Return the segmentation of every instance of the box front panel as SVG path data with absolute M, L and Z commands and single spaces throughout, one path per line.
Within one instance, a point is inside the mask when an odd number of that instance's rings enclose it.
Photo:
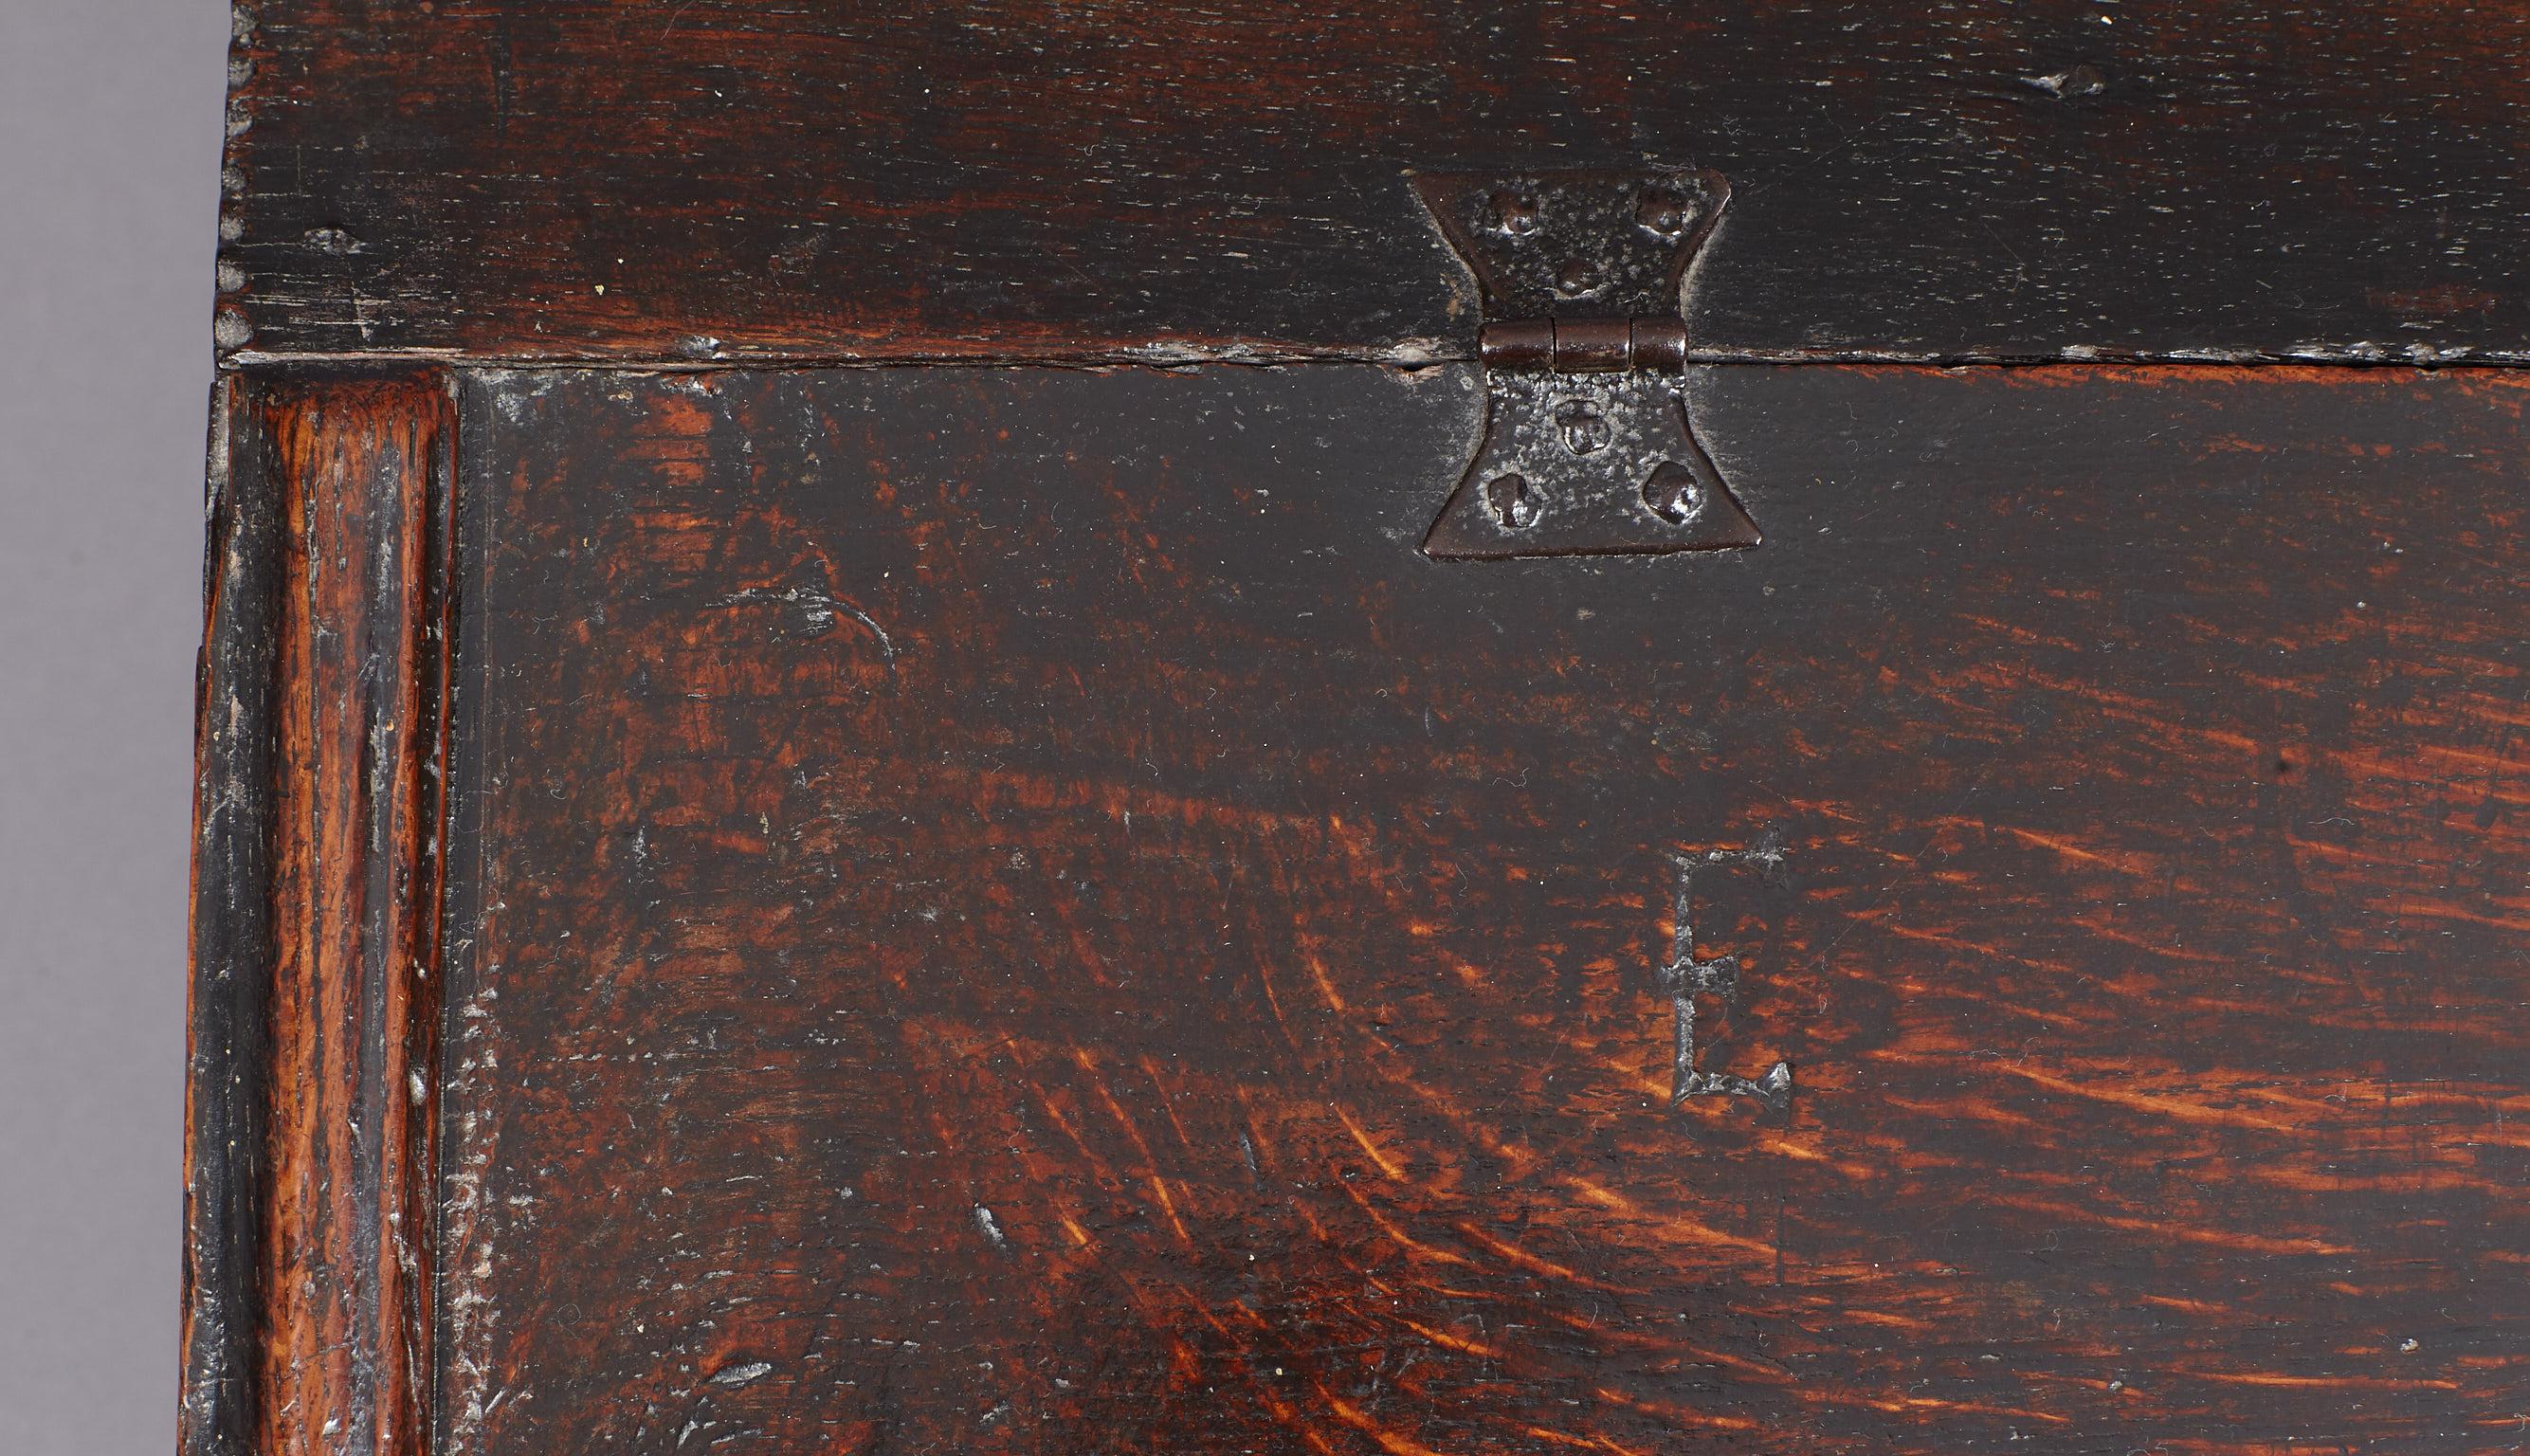
M 2519 417 L 2530 384 L 2484 373 L 1712 368 L 1691 378 L 1699 424 L 1767 543 L 1724 556 L 1440 564 L 1414 546 L 1474 443 L 1474 372 L 1321 364 L 1276 370 L 878 369 L 750 373 L 480 372 L 465 378 L 439 1349 L 447 1451 L 1498 1452 L 2127 1450 L 2492 1450 L 2525 1408 L 2521 875 Z

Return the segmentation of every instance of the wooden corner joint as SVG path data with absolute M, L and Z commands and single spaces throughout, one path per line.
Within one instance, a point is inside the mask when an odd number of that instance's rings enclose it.
M 445 380 L 435 372 L 345 377 L 228 374 L 214 399 L 210 566 L 198 702 L 195 891 L 187 1157 L 184 1456 L 419 1456 L 428 1449 L 443 787 L 449 674 L 449 515 L 454 413 Z

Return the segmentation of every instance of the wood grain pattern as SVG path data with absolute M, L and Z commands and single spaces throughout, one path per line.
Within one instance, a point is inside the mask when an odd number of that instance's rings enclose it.
M 740 0 L 248 0 L 238 9 L 219 337 L 242 360 L 346 352 L 618 361 L 1016 358 L 1465 357 L 1475 326 L 1466 278 L 1411 199 L 1407 170 L 1675 162 L 1728 173 L 1736 199 L 1701 272 L 1690 323 L 1707 357 L 2529 359 L 2530 5 L 2393 0 L 2130 5 L 2085 0 L 1675 6 L 1617 0 L 1286 6 L 1266 0 L 975 1 L 913 8 Z
M 201 796 L 189 1168 L 188 1384 L 182 1449 L 192 1456 L 422 1456 L 427 1450 L 438 1026 L 439 820 L 446 601 L 440 584 L 451 400 L 436 378 L 230 379 L 223 392 L 225 476 L 215 494 L 212 596 L 201 699 Z
M 1726 558 L 1436 565 L 1413 543 L 1474 440 L 1472 372 L 1331 365 L 1272 371 L 879 370 L 647 377 L 566 371 L 475 375 L 462 401 L 467 601 L 454 858 L 443 1449 L 449 1452 L 1629 1452 L 2473 1453 L 2516 1449 L 2530 1406 L 2524 936 L 2521 424 L 2530 379 L 2472 371 L 1711 368 L 1693 374 L 1698 419 L 1769 543 Z M 1693 958 L 1739 957 L 1741 985 L 1697 1024 L 1707 1071 L 1796 1070 L 1789 1107 L 1669 1094 L 1679 860 L 1748 851 L 1693 887 Z

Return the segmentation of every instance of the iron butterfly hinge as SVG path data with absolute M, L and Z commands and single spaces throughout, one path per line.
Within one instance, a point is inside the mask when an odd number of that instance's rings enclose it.
M 1659 553 L 1754 547 L 1761 533 L 1695 437 L 1682 389 L 1688 346 L 1680 294 L 1688 269 L 1728 202 L 1728 183 L 1714 171 L 1646 167 L 1638 170 L 1552 170 L 1513 174 L 1425 173 L 1413 178 L 1419 196 L 1478 282 L 1483 301 L 1478 349 L 1487 394 L 1484 441 L 1422 543 L 1425 555 L 1445 560 Z

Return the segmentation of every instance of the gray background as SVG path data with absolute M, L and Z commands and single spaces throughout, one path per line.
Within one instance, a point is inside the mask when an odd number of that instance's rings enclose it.
M 0 1454 L 168 1453 L 174 1448 L 192 689 L 199 611 L 200 513 L 227 19 L 221 0 L 0 0 Z

